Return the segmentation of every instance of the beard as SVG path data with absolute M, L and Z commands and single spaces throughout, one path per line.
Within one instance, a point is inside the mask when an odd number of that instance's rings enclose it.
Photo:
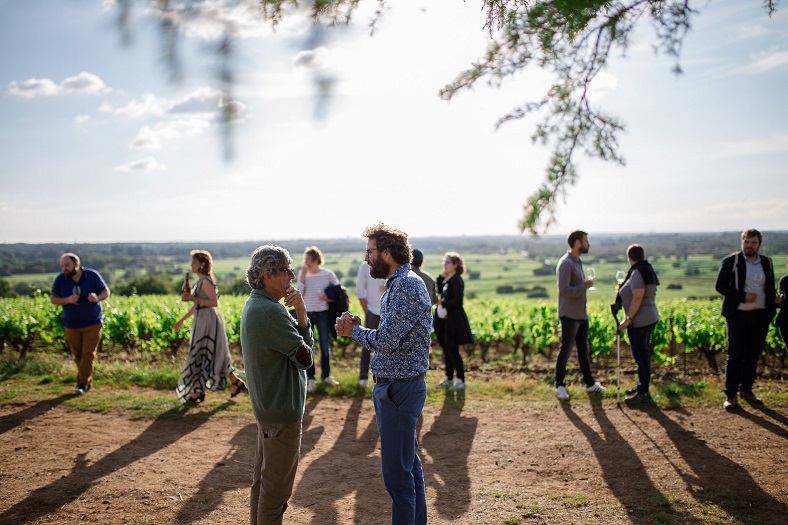
M 579 250 L 579 253 L 582 254 L 586 254 L 589 252 L 589 248 L 584 246 L 581 246 Z
M 78 271 L 76 268 L 68 272 L 64 272 L 66 276 L 70 277 L 74 277 L 77 273 Z
M 743 249 L 744 254 L 748 257 L 752 257 L 758 253 L 758 249 L 756 248 L 748 247 Z
M 386 279 L 390 272 L 390 265 L 384 261 L 378 258 L 370 264 L 370 274 L 373 278 L 382 279 Z

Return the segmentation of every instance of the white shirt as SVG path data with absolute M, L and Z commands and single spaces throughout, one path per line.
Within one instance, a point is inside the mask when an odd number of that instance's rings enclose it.
M 335 285 L 340 283 L 333 271 L 321 267 L 319 272 L 315 274 L 305 273 L 305 282 L 299 281 L 296 288 L 302 293 L 307 312 L 318 312 L 328 310 L 328 303 L 319 298 L 319 294 L 325 290 L 329 285 Z
M 380 315 L 380 311 L 381 297 L 385 290 L 386 280 L 373 278 L 370 274 L 370 266 L 365 260 L 359 267 L 357 278 L 357 298 L 366 300 L 367 310 L 376 315 Z
M 765 273 L 761 264 L 761 260 L 760 256 L 756 256 L 755 261 L 751 263 L 749 259 L 745 258 L 746 270 L 744 292 L 756 294 L 756 300 L 750 303 L 739 303 L 738 309 L 744 311 L 764 309 L 766 300 L 765 295 L 765 288 L 766 278 Z

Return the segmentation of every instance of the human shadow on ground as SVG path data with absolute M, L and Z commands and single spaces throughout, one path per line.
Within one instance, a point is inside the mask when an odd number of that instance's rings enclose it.
M 768 416 L 782 424 L 782 426 L 773 422 L 754 412 L 750 412 L 740 405 L 738 409 L 731 412 L 745 418 L 784 439 L 788 439 L 788 427 L 788 418 L 776 411 L 766 407 L 761 403 L 752 403 L 748 405 L 754 410 L 760 411 L 764 415 Z
M 244 488 L 250 490 L 252 479 L 257 442 L 257 423 L 252 423 L 241 428 L 230 441 L 231 446 L 227 453 L 199 483 L 197 492 L 186 501 L 178 512 L 176 518 L 176 523 L 189 523 L 200 520 L 221 505 L 225 493 Z M 311 429 L 302 436 L 301 456 L 302 458 L 312 450 L 325 429 L 321 426 Z M 304 428 L 310 425 L 313 418 L 311 412 L 317 404 L 317 398 L 313 398 L 306 404 L 303 422 Z
M 256 422 L 244 426 L 231 438 L 229 449 L 223 458 L 216 462 L 213 467 L 198 485 L 196 493 L 183 503 L 176 516 L 176 523 L 189 523 L 203 519 L 222 504 L 225 493 L 243 488 L 250 489 L 254 457 L 256 447 L 257 431 Z
M 21 524 L 34 521 L 57 510 L 85 492 L 98 480 L 163 449 L 189 434 L 209 420 L 210 416 L 228 407 L 230 403 L 226 402 L 207 412 L 188 414 L 184 411 L 189 408 L 179 407 L 168 410 L 155 419 L 146 429 L 135 438 L 92 464 L 87 463 L 84 452 L 76 455 L 74 468 L 69 474 L 45 486 L 30 492 L 27 497 L 9 508 L 0 515 L 0 523 L 10 523 Z
M 572 424 L 581 431 L 588 441 L 602 470 L 603 479 L 615 497 L 629 512 L 629 516 L 633 523 L 654 523 L 654 517 L 649 509 L 644 507 L 644 501 L 659 501 L 665 503 L 658 509 L 664 513 L 668 512 L 677 517 L 679 523 L 690 523 L 690 518 L 683 511 L 674 507 L 668 503 L 662 492 L 652 481 L 645 466 L 634 448 L 621 434 L 609 418 L 599 398 L 591 397 L 590 399 L 593 416 L 601 429 L 601 435 L 573 411 L 569 402 L 561 402 L 561 407 Z
M 344 424 L 331 450 L 313 460 L 304 471 L 292 497 L 292 501 L 302 507 L 307 508 L 313 513 L 311 524 L 335 523 L 339 522 L 338 505 L 348 505 L 347 499 L 353 496 L 355 506 L 352 524 L 380 523 L 388 520 L 389 504 L 381 504 L 388 501 L 380 471 L 380 458 L 375 456 L 379 439 L 374 416 L 359 435 L 359 416 L 365 403 L 373 403 L 360 392 L 353 398 L 344 419 Z M 308 450 L 314 450 L 316 440 Z M 321 436 L 324 428 L 318 426 Z M 310 427 L 305 434 L 312 430 L 310 420 Z
M 710 502 L 721 508 L 738 522 L 757 523 L 783 523 L 788 512 L 788 507 L 761 488 L 744 467 L 714 450 L 703 440 L 661 411 L 654 410 L 647 413 L 662 426 L 687 465 L 691 468 L 693 472 L 682 472 L 681 474 L 689 492 L 697 501 L 706 504 Z M 684 411 L 690 418 L 691 413 Z
M 421 438 L 421 447 L 431 459 L 430 463 L 424 464 L 425 486 L 435 488 L 436 498 L 433 510 L 446 519 L 455 519 L 469 510 L 471 502 L 471 483 L 468 462 L 478 426 L 478 418 L 464 416 L 462 412 L 465 401 L 465 391 L 451 392 L 447 391 L 440 411 L 436 416 L 430 428 Z
M 43 400 L 18 412 L 0 417 L 0 435 L 20 425 L 26 421 L 31 420 L 58 406 L 68 399 L 74 396 L 71 395 L 64 394 L 55 398 Z

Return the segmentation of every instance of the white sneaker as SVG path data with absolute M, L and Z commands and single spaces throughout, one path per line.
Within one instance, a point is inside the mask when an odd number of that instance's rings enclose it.
M 323 381 L 329 385 L 332 386 L 338 386 L 340 383 L 332 377 L 331 376 L 327 376 Z
M 307 384 L 307 392 L 311 392 L 314 391 L 315 387 L 315 380 L 313 379 L 308 379 Z
M 602 393 L 606 391 L 607 389 L 600 384 L 599 382 L 595 382 L 593 385 L 585 387 L 586 392 L 591 393 Z
M 86 388 L 81 385 L 78 385 L 74 387 L 73 392 L 75 395 L 84 395 L 86 392 Z
M 464 381 L 459 379 L 455 379 L 453 385 L 449 387 L 448 391 L 460 391 L 465 389 L 466 385 Z
M 568 400 L 570 397 L 565 387 L 563 386 L 558 386 L 556 389 L 556 398 L 563 401 L 564 400 Z
M 368 385 L 368 379 L 360 379 L 358 385 L 359 383 L 359 387 L 364 388 L 366 388 Z
M 444 377 L 442 381 L 437 384 L 436 387 L 441 388 L 445 388 L 451 386 L 451 381 L 448 377 Z

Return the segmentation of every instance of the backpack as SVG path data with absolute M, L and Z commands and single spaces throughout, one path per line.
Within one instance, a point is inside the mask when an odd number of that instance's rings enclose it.
M 328 305 L 328 313 L 331 319 L 334 321 L 343 314 L 342 313 L 349 310 L 349 296 L 345 287 L 339 284 L 335 285 L 331 285 L 325 288 L 324 293 L 329 300 Z M 333 338 L 337 338 L 337 334 L 333 322 L 330 324 L 331 330 L 331 335 Z

